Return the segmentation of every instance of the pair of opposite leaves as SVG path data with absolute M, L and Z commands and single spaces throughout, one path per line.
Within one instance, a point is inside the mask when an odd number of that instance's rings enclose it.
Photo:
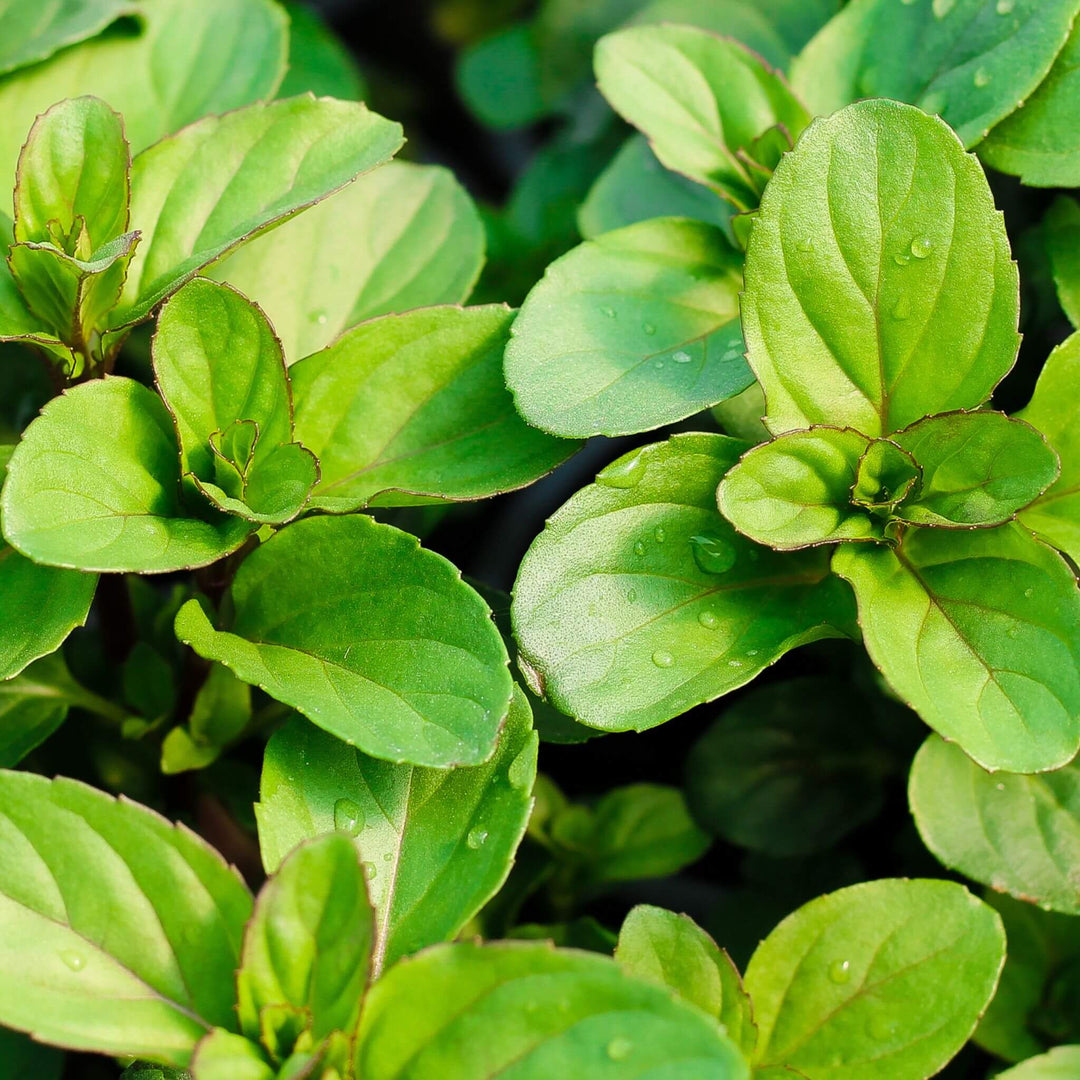
M 758 950 L 748 967 L 745 989 L 729 959 L 690 921 L 655 909 L 638 909 L 624 927 L 615 959 L 527 943 L 436 945 L 385 971 L 376 959 L 380 916 L 368 896 L 372 877 L 359 859 L 363 833 L 315 834 L 285 859 L 254 904 L 242 881 L 200 839 L 131 803 L 119 802 L 75 782 L 0 771 L 0 804 L 9 823 L 10 857 L 0 862 L 0 946 L 32 980 L 10 979 L 0 989 L 0 1020 L 49 1042 L 103 1053 L 143 1055 L 179 1068 L 192 1064 L 196 1080 L 287 1075 L 321 1074 L 328 1054 L 342 1055 L 367 1080 L 443 1077 L 465 1080 L 514 1068 L 522 1078 L 573 1075 L 634 1076 L 657 1066 L 744 1080 L 754 1066 L 816 1077 L 843 1061 L 853 1075 L 868 1076 L 886 1060 L 898 1080 L 921 1080 L 939 1070 L 966 1042 L 995 989 L 1004 956 L 1004 937 L 998 915 L 956 883 L 878 880 L 813 900 L 780 924 Z M 92 884 L 95 904 L 77 902 Z M 278 1070 L 292 1056 L 293 1073 Z
M 772 542 L 818 518 L 816 539 L 836 528 L 839 537 L 884 537 L 888 517 L 910 520 L 902 545 L 845 544 L 832 563 L 857 589 L 865 643 L 893 686 L 936 729 L 988 767 L 1029 773 L 1065 764 L 1080 746 L 1079 601 L 1072 572 L 1060 556 L 1016 523 L 952 533 L 925 525 L 967 526 L 1006 522 L 1058 476 L 1055 455 L 1028 425 L 995 414 L 966 412 L 982 405 L 1014 363 L 1018 345 L 1018 282 L 1003 225 L 979 166 L 942 122 L 896 102 L 868 100 L 812 125 L 777 168 L 753 221 L 741 312 L 751 366 L 766 393 L 767 425 L 779 443 L 753 452 L 732 483 L 744 480 L 738 523 L 760 510 L 762 528 L 744 530 Z M 831 575 L 825 552 L 764 553 L 716 513 L 715 491 L 746 445 L 716 436 L 679 436 L 613 465 L 554 517 L 524 561 L 516 587 L 514 621 L 524 660 L 556 705 L 592 726 L 617 730 L 650 726 L 743 684 L 790 647 L 816 637 L 857 632 L 848 597 Z M 635 237 L 709 232 L 701 223 L 653 221 L 612 234 L 606 245 L 614 253 Z M 1067 551 L 1075 529 L 1036 503 L 1026 512 L 1042 536 Z M 644 270 L 626 306 L 651 302 L 650 281 L 668 282 L 678 254 L 668 249 L 659 278 Z M 509 380 L 530 336 L 526 302 L 507 361 Z M 788 506 L 762 500 L 760 460 L 771 484 L 800 494 Z M 797 455 L 783 455 L 784 443 L 812 445 L 828 466 L 819 474 Z M 701 276 L 688 273 L 673 299 L 695 307 Z M 1067 354 L 1052 357 L 1046 377 L 1059 385 Z M 853 430 L 789 434 L 818 424 Z M 553 326 L 560 307 L 549 295 L 545 303 Z M 1037 423 L 1046 407 L 1032 406 L 1026 416 Z M 838 505 L 822 510 L 831 486 Z

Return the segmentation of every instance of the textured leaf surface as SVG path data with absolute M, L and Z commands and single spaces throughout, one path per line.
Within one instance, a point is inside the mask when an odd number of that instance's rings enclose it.
M 1022 523 L 1068 555 L 1076 562 L 1080 562 L 1080 392 L 1080 332 L 1052 352 L 1041 374 L 1031 401 L 1018 415 L 1043 433 L 1060 458 L 1061 472 L 1056 482 L 1019 516 Z
M 523 423 L 503 382 L 502 356 L 513 314 L 503 306 L 471 308 L 436 307 L 370 321 L 347 332 L 332 345 L 290 368 L 296 403 L 296 436 L 319 457 L 322 478 L 311 499 L 314 507 L 346 512 L 373 502 L 382 505 L 406 505 L 432 497 L 456 500 L 474 499 L 522 487 L 553 469 L 581 445 L 554 438 Z
M 757 949 L 747 969 L 745 983 L 754 1004 L 759 1033 L 756 1062 L 767 1065 L 789 1064 L 817 1080 L 870 1080 L 886 1075 L 892 1080 L 920 1080 L 937 1072 L 966 1042 L 994 992 L 1005 957 L 1005 937 L 998 914 L 962 887 L 949 882 L 922 880 L 883 880 L 858 885 L 815 899 L 784 920 Z
M 115 377 L 84 383 L 53 399 L 26 431 L 11 460 L 3 494 L 3 522 L 6 539 L 28 557 L 74 569 L 102 571 L 165 572 L 210 564 L 239 547 L 250 531 L 248 523 L 226 519 L 214 524 L 189 516 L 180 502 L 180 474 L 177 445 L 172 419 L 158 396 L 132 379 Z
M 509 872 L 531 810 L 537 743 L 524 693 L 517 690 L 494 757 L 484 765 L 447 771 L 396 765 L 370 758 L 304 721 L 295 720 L 274 736 L 267 748 L 256 814 L 264 863 L 271 873 L 297 843 L 337 829 L 350 837 L 363 858 L 376 919 L 373 967 L 374 974 L 423 947 L 453 938 L 499 888 Z
M 792 85 L 816 114 L 826 115 L 861 97 L 884 97 L 910 102 L 930 113 L 939 113 L 970 148 L 1037 90 L 1066 41 L 1076 10 L 1075 0 L 917 0 L 905 4 L 888 0 L 855 0 L 822 29 L 792 66 Z
M 655 1071 L 676 1080 L 705 1076 L 719 1080 L 747 1080 L 750 1071 L 734 1046 L 707 1017 L 654 985 L 629 978 L 609 958 L 570 950 L 555 950 L 546 944 L 501 944 L 486 946 L 467 944 L 438 946 L 395 968 L 376 984 L 366 1005 L 356 1052 L 357 1072 L 369 1080 L 417 1080 L 438 1075 L 445 1080 L 484 1080 L 498 1076 L 516 1080 L 547 1080 L 554 1076 L 601 1074 L 613 1080 L 625 1080 Z M 513 1026 L 504 1023 L 508 1014 L 520 1018 Z
M 286 1006 L 304 1013 L 312 1039 L 317 1043 L 334 1031 L 352 1032 L 358 1022 L 361 999 L 370 977 L 374 919 L 358 854 L 347 836 L 333 832 L 297 847 L 260 892 L 245 937 L 237 979 L 239 1024 L 247 1038 L 258 1041 L 264 1010 Z
M 506 377 L 522 416 L 537 427 L 568 438 L 645 431 L 688 416 L 744 390 L 753 379 L 744 359 L 738 316 L 741 258 L 717 227 L 678 218 L 641 222 L 584 243 L 550 265 L 543 279 L 532 289 L 514 323 L 506 357 Z
M 960 532 L 935 529 L 910 529 L 898 550 L 845 544 L 833 556 L 832 569 L 851 583 L 857 596 L 864 643 L 894 691 L 943 737 L 956 742 L 984 768 L 1029 773 L 1059 767 L 1073 758 L 1080 744 L 1080 600 L 1073 573 L 1059 555 L 1015 523 L 994 529 Z
M 90 93 L 107 101 L 124 119 L 133 152 L 139 152 L 165 135 L 212 113 L 222 113 L 272 95 L 284 71 L 287 46 L 287 21 L 279 5 L 268 0 L 155 0 L 138 4 L 142 32 L 135 34 L 118 28 L 58 54 L 31 69 L 8 75 L 0 83 L 0 176 L 13 180 L 19 151 L 36 116 L 62 99 Z M 36 15 L 49 5 L 37 5 L 32 7 Z
M 908 794 L 915 821 L 926 845 L 944 865 L 976 880 L 1029 902 L 1040 903 L 1067 914 L 1080 915 L 1080 767 L 1073 762 L 1056 771 L 1032 775 L 985 772 L 955 746 L 933 736 L 923 745 L 912 767 Z
M 190 601 L 177 615 L 176 634 L 203 656 L 224 663 L 241 678 L 300 710 L 318 725 L 375 757 L 436 767 L 481 763 L 491 755 L 512 694 L 506 652 L 485 604 L 444 558 L 420 548 L 414 537 L 364 516 L 307 518 L 281 530 L 244 560 L 230 590 L 235 617 L 228 630 L 215 630 L 196 601 Z
M 121 16 L 133 14 L 138 10 L 132 0 L 50 0 L 42 4 L 27 4 L 18 0 L 4 0 L 0 7 L 0 72 L 6 73 L 48 58 L 60 49 L 96 35 Z
M 748 1057 L 753 1051 L 757 1035 L 752 1015 L 752 1005 L 743 988 L 740 974 L 729 956 L 691 918 L 658 907 L 639 905 L 630 911 L 621 928 L 615 954 L 616 963 L 632 976 L 668 987 L 722 1023 L 728 1035 Z
M 618 113 L 647 135 L 661 163 L 729 198 L 742 209 L 754 207 L 768 174 L 746 159 L 758 139 L 773 127 L 781 126 L 790 146 L 811 118 L 783 80 L 748 49 L 733 40 L 687 26 L 665 25 L 625 29 L 602 39 L 596 47 L 595 64 L 599 88 Z
M 328 196 L 360 175 L 387 161 L 402 144 L 401 126 L 371 112 L 362 104 L 303 96 L 266 105 L 254 105 L 220 117 L 208 117 L 136 156 L 132 168 L 131 228 L 142 231 L 140 254 L 113 319 L 114 327 L 138 321 L 202 268 L 265 229 Z
M 1018 346 L 1018 281 L 1001 216 L 996 210 L 982 169 L 942 122 L 898 102 L 864 101 L 812 126 L 776 170 L 756 218 L 747 253 L 742 311 L 750 364 L 764 388 L 767 404 L 766 425 L 775 433 L 819 423 L 850 426 L 869 435 L 888 434 L 933 413 L 980 406 L 1014 363 Z
M 346 328 L 379 315 L 466 300 L 483 264 L 485 241 L 482 224 L 471 198 L 446 168 L 391 161 L 305 212 L 301 220 L 290 222 L 253 241 L 212 268 L 211 276 L 231 283 L 264 307 L 282 341 L 289 364 L 323 349 Z
M 202 839 L 135 804 L 116 800 L 72 780 L 49 780 L 26 773 L 0 772 L 0 955 L 6 975 L 0 990 L 0 1019 L 45 1041 L 111 1054 L 143 1054 L 173 1065 L 185 1065 L 198 1039 L 213 1025 L 233 1026 L 232 974 L 238 963 L 243 926 L 251 911 L 251 897 L 241 880 Z
M 513 623 L 527 672 L 559 709 L 594 727 L 616 730 L 646 729 L 743 685 L 795 645 L 823 637 L 842 636 L 851 619 L 849 595 L 839 582 L 828 578 L 825 552 L 777 553 L 741 538 L 716 510 L 715 487 L 747 445 L 724 436 L 687 434 L 639 450 L 612 464 L 552 517 L 523 560 L 515 586 Z

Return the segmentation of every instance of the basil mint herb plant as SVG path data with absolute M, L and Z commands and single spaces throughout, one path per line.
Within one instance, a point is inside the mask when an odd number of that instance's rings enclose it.
M 441 0 L 378 62 L 397 14 L 366 10 L 372 98 L 406 114 L 420 156 L 461 162 L 472 178 L 538 146 L 503 207 L 477 207 L 448 168 L 403 159 L 403 127 L 366 107 L 367 79 L 315 8 L 272 0 L 98 0 L 38 7 L 0 0 L 0 170 L 12 184 L 0 297 L 0 1080 L 552 1080 L 904 1080 L 1080 1076 L 1080 331 L 1080 210 L 1067 193 L 1041 204 L 987 179 L 986 166 L 1033 187 L 1078 186 L 1077 0 L 542 1 Z M 512 140 L 449 131 L 429 57 L 457 43 L 464 105 L 496 129 L 547 122 Z M 416 47 L 407 93 L 390 86 L 391 57 Z M 717 714 L 653 728 L 731 693 Z

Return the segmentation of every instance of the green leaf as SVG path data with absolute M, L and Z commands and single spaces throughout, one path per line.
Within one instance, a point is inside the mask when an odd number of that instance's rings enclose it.
M 499 130 L 520 128 L 539 120 L 549 111 L 550 103 L 541 84 L 540 65 L 533 28 L 529 24 L 519 23 L 509 26 L 476 42 L 461 53 L 455 72 L 455 80 L 459 94 L 470 111 L 486 126 Z
M 653 218 L 664 217 L 684 217 L 700 220 L 726 229 L 732 210 L 731 206 L 712 192 L 664 168 L 654 154 L 644 136 L 638 134 L 629 138 L 594 184 L 578 212 L 578 223 L 584 239 L 593 239 L 601 234 Z
M 665 166 L 715 190 L 743 210 L 756 206 L 773 162 L 761 167 L 756 157 L 756 142 L 772 128 L 781 127 L 788 147 L 796 140 L 811 118 L 780 75 L 772 71 L 759 57 L 738 42 L 690 26 L 666 25 L 629 28 L 607 36 L 596 45 L 595 64 L 599 89 L 620 115 L 648 136 L 658 158 Z
M 944 866 L 1021 899 L 1073 915 L 1080 915 L 1080 881 L 1075 868 L 1080 865 L 1080 764 L 1070 764 L 1056 771 L 1032 775 L 985 772 L 958 748 L 932 735 L 919 752 L 912 766 L 909 789 L 911 810 L 924 842 Z
M 979 156 L 989 165 L 999 171 L 1019 176 L 1024 184 L 1040 187 L 1080 187 L 1080 75 L 1080 25 L 1074 23 L 1072 31 L 1048 75 L 1022 106 L 994 128 L 978 147 Z
M 309 92 L 318 97 L 326 96 L 346 100 L 364 100 L 367 96 L 365 82 L 349 49 L 316 11 L 306 3 L 286 0 L 285 5 L 289 20 L 288 69 L 278 91 L 278 97 L 286 98 Z
M 225 748 L 242 734 L 251 721 L 251 686 L 239 680 L 227 667 L 213 663 L 205 681 L 198 691 L 186 726 L 174 728 L 165 738 L 162 745 L 161 768 L 163 773 L 170 774 L 205 767 L 217 759 Z
M 312 205 L 392 157 L 402 144 L 401 128 L 360 104 L 304 96 L 266 105 L 254 105 L 220 117 L 207 117 L 139 154 L 132 164 L 131 225 L 142 232 L 141 252 L 111 323 L 115 328 L 138 322 L 206 265 L 279 222 Z
M 218 1028 L 201 1040 L 192 1059 L 192 1074 L 195 1080 L 274 1080 L 279 1074 L 266 1060 L 259 1047 L 245 1038 L 223 1029 Z
M 1054 281 L 1061 306 L 1073 326 L 1080 329 L 1080 204 L 1071 198 L 1059 197 L 1052 205 L 1045 218 L 1042 233 L 1051 262 Z
M 148 1055 L 168 1065 L 185 1066 L 198 1039 L 213 1025 L 234 1026 L 232 975 L 239 959 L 241 936 L 253 902 L 239 876 L 203 840 L 134 803 L 116 800 L 72 780 L 49 780 L 27 773 L 0 772 L 0 955 L 6 975 L 0 987 L 0 1020 L 47 1042 L 110 1054 Z
M 748 451 L 722 479 L 717 494 L 719 509 L 743 536 L 778 550 L 791 550 L 842 541 L 883 540 L 885 522 L 852 501 L 861 462 L 872 441 L 852 429 L 814 427 L 806 431 L 792 431 Z
M 306 212 L 301 220 L 287 223 L 245 246 L 209 271 L 213 277 L 230 282 L 263 305 L 283 343 L 289 364 L 323 349 L 345 329 L 374 316 L 440 304 L 465 302 L 484 264 L 484 233 L 475 205 L 447 168 L 394 161 L 360 179 Z M 298 280 L 296 267 L 306 268 Z
M 754 1060 L 761 1065 L 789 1065 L 815 1078 L 842 1077 L 858 1080 L 887 1076 L 892 1080 L 921 1080 L 938 1072 L 966 1042 L 994 993 L 1005 956 L 1005 938 L 999 915 L 956 883 L 927 880 L 884 880 L 861 884 L 815 899 L 784 920 L 757 949 L 746 971 L 745 986 L 753 1001 L 760 1036 Z
M 271 874 L 296 843 L 339 829 L 351 837 L 363 859 L 377 924 L 373 953 L 373 974 L 428 945 L 452 939 L 499 889 L 508 874 L 528 820 L 536 768 L 537 742 L 524 694 L 517 688 L 495 755 L 484 765 L 447 771 L 389 764 L 363 755 L 302 720 L 295 720 L 273 736 L 267 747 L 256 814 L 264 863 Z
M 1019 1065 L 998 1075 L 998 1080 L 1070 1080 L 1080 1074 L 1080 1045 L 1057 1047 L 1045 1054 L 1025 1061 Z
M 629 912 L 621 928 L 614 960 L 630 975 L 671 988 L 682 997 L 721 1022 L 728 1036 L 748 1056 L 753 1052 L 757 1037 L 750 998 L 746 995 L 738 970 L 728 954 L 688 916 L 647 905 L 638 905 Z
M 133 0 L 63 0 L 43 6 L 27 4 L 21 0 L 1 0 L 0 5 L 0 73 L 6 73 L 46 59 L 63 48 L 95 36 L 120 17 L 138 13 Z
M 1030 402 L 1018 415 L 1044 434 L 1060 458 L 1061 473 L 1056 482 L 1039 498 L 1019 515 L 1021 522 L 1045 540 L 1069 555 L 1076 562 L 1080 562 L 1080 401 L 1076 392 L 1080 381 L 1080 333 L 1076 333 L 1051 353 L 1043 369 Z
M 1002 220 L 977 159 L 965 153 L 943 122 L 895 101 L 864 101 L 812 126 L 776 170 L 755 220 L 747 252 L 742 314 L 750 364 L 764 389 L 768 405 L 766 424 L 774 434 L 819 423 L 851 427 L 873 437 L 901 429 L 928 414 L 980 406 L 1014 363 L 1018 346 L 1018 280 Z
M 359 856 L 348 836 L 333 832 L 297 847 L 263 888 L 256 901 L 253 917 L 246 931 L 237 982 L 240 1028 L 251 1041 L 258 1041 L 267 1010 L 285 1006 L 303 1015 L 303 1030 L 317 1043 L 334 1031 L 351 1033 L 358 1022 L 361 1001 L 371 973 L 374 920 Z
M 0 175 L 13 182 L 19 152 L 34 118 L 60 100 L 90 93 L 105 100 L 124 117 L 128 138 L 136 154 L 162 137 L 209 114 L 226 112 L 272 95 L 284 71 L 288 36 L 287 17 L 273 0 L 155 0 L 138 8 L 141 33 L 120 27 L 54 55 L 50 60 L 0 80 Z
M 435 498 L 455 500 L 476 499 L 525 486 L 551 470 L 580 447 L 579 443 L 558 440 L 523 423 L 503 382 L 502 357 L 513 315 L 506 307 L 492 306 L 471 308 L 435 307 L 369 321 L 347 332 L 332 345 L 290 368 L 296 403 L 296 436 L 320 458 L 321 479 L 312 496 L 313 507 L 341 513 L 369 505 L 407 505 Z
M 31 1077 L 35 1080 L 60 1080 L 64 1065 L 64 1055 L 55 1049 L 36 1043 L 19 1033 L 0 1028 L 0 1076 L 7 1080 L 21 1080 Z
M 858 464 L 856 479 L 851 491 L 851 502 L 874 512 L 883 512 L 893 516 L 896 507 L 907 499 L 922 480 L 922 468 L 911 454 L 900 448 L 895 442 L 883 439 L 877 439 L 870 443 Z
M 548 1080 L 556 1076 L 603 1076 L 612 1080 L 642 1076 L 651 1071 L 721 1080 L 748 1080 L 749 1070 L 736 1048 L 710 1019 L 658 987 L 626 976 L 610 959 L 589 953 L 554 949 L 545 944 L 504 943 L 485 946 L 466 944 L 437 946 L 396 967 L 374 986 L 367 1001 L 356 1049 L 356 1071 L 368 1080 L 415 1080 L 436 1076 L 443 1080 L 477 1080 L 513 1070 L 514 1080 Z
M 829 577 L 825 552 L 775 553 L 741 538 L 716 510 L 715 487 L 747 445 L 723 436 L 687 433 L 628 454 L 610 466 L 552 517 L 523 560 L 515 587 L 513 621 L 525 671 L 533 673 L 530 682 L 562 711 L 591 726 L 611 730 L 639 730 L 652 727 L 748 682 L 792 647 L 824 637 L 843 636 L 853 620 L 846 588 Z
M 647 430 L 687 417 L 745 389 L 753 379 L 744 359 L 738 315 L 742 259 L 717 227 L 689 220 L 661 219 L 639 223 L 584 243 L 550 265 L 543 279 L 532 289 L 514 323 L 506 357 L 506 377 L 520 412 L 533 425 L 565 437 L 626 434 Z
M 792 84 L 815 113 L 824 116 L 859 98 L 878 97 L 910 102 L 929 113 L 939 113 L 970 148 L 1036 91 L 1065 43 L 1076 11 L 1075 0 L 917 0 L 905 4 L 891 0 L 854 0 L 823 28 L 792 65 Z
M 42 325 L 42 321 L 30 311 L 16 283 L 7 260 L 3 258 L 0 262 L 0 341 L 9 342 L 18 341 L 36 345 L 48 354 L 51 359 L 59 361 L 67 371 L 73 370 L 74 360 L 70 349 Z M 8 246 L 11 236 L 10 223 L 4 222 L 2 246 Z
M 230 602 L 235 614 L 230 630 L 215 630 L 196 600 L 186 603 L 176 618 L 177 636 L 206 658 L 224 663 L 243 679 L 302 712 L 320 726 L 374 757 L 440 768 L 481 763 L 491 756 L 512 695 L 506 652 L 485 604 L 444 558 L 419 547 L 416 538 L 364 516 L 307 518 L 281 530 L 244 560 L 230 589 Z
M 1071 570 L 1058 554 L 1015 523 L 990 530 L 962 531 L 910 529 L 897 549 L 866 545 L 844 545 L 837 549 L 831 567 L 855 589 L 866 649 L 891 686 L 929 725 L 987 769 L 1029 773 L 1057 768 L 1069 761 L 1080 746 L 1080 642 L 1075 631 L 1080 617 L 1080 596 Z
M 865 717 L 871 710 L 867 701 L 846 685 L 824 678 L 801 678 L 753 689 L 727 709 L 691 750 L 687 760 L 686 794 L 698 823 L 729 842 L 779 858 L 824 851 L 879 812 L 883 801 L 883 775 L 889 767 L 881 745 L 866 724 L 852 724 L 852 717 Z
M 897 518 L 920 525 L 956 528 L 999 525 L 1014 518 L 1016 512 L 1031 503 L 1057 480 L 1060 468 L 1057 456 L 1043 435 L 1030 425 L 995 412 L 959 412 L 929 417 L 894 435 L 892 439 L 917 461 L 922 471 L 922 484 L 894 512 Z
M 112 377 L 81 384 L 52 400 L 28 428 L 12 456 L 3 495 L 3 526 L 7 541 L 28 557 L 54 565 L 83 570 L 158 573 L 207 565 L 237 549 L 252 527 L 236 519 L 225 519 L 213 524 L 190 516 L 181 503 L 179 458 L 172 418 L 156 394 L 129 378 Z

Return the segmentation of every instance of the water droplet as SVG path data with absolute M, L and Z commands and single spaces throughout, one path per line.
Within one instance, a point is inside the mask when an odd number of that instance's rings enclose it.
M 718 619 L 714 612 L 708 611 L 704 611 L 699 614 L 698 619 L 699 623 L 704 627 L 708 629 L 714 629 L 718 623 Z
M 1031 599 L 1034 591 L 1032 587 L 1025 588 L 1024 594 L 1025 598 Z
M 986 87 L 991 81 L 992 77 L 988 71 L 983 68 L 979 68 L 975 73 L 973 79 L 974 87 L 979 88 Z
M 656 360 L 654 363 L 654 367 L 657 369 L 662 369 L 664 366 L 664 362 L 661 360 Z
M 1003 16 L 1011 14 L 1015 6 L 1015 0 L 999 0 L 996 6 L 996 10 L 998 14 Z
M 933 0 L 932 5 L 932 9 L 935 16 L 939 19 L 944 19 L 951 12 L 955 5 L 956 0 Z
M 814 251 L 814 243 L 812 237 L 808 237 L 796 243 L 797 249 L 801 252 L 808 253 Z
M 387 862 L 391 861 L 393 855 L 389 852 L 385 852 L 383 856 L 383 861 Z
M 839 985 L 845 984 L 849 982 L 851 977 L 850 961 L 846 960 L 842 961 L 838 960 L 831 963 L 828 970 L 829 979 L 833 982 Z
M 601 311 L 604 316 L 610 319 L 614 319 L 618 316 L 616 312 L 613 308 L 605 306 L 601 308 Z
M 312 311 L 309 315 L 309 321 L 318 325 L 325 325 L 327 322 L 327 314 L 325 310 L 320 309 Z
M 533 756 L 530 748 L 526 747 L 516 755 L 509 767 L 507 777 L 512 788 L 519 790 L 527 789 L 531 783 Z
M 638 453 L 614 462 L 601 471 L 596 478 L 597 483 L 605 486 L 625 489 L 635 487 L 642 479 L 647 469 L 643 455 Z
M 630 589 L 627 594 L 627 601 L 632 604 L 636 602 L 637 598 L 637 593 L 635 589 Z
M 653 663 L 657 666 L 663 668 L 671 667 L 674 663 L 674 659 L 671 654 L 663 651 L 655 651 L 652 656 Z
M 357 836 L 364 827 L 365 819 L 363 811 L 354 801 L 346 798 L 339 798 L 334 805 L 334 826 L 336 830 L 343 831 L 353 836 Z
M 654 531 L 654 537 L 658 543 L 663 543 L 667 537 L 664 528 L 661 526 L 657 526 Z
M 1005 785 L 1002 781 L 996 784 L 996 790 L 1001 791 L 1005 791 Z
M 646 555 L 646 545 L 641 541 L 637 541 L 634 546 L 634 553 L 640 557 Z
M 929 237 L 921 236 L 913 239 L 910 246 L 912 255 L 919 259 L 924 259 L 929 256 L 933 248 L 933 242 Z
M 911 258 L 910 254 L 904 253 L 898 253 L 893 256 L 895 264 L 901 266 L 905 266 L 909 264 Z
M 747 657 L 754 657 L 759 654 L 759 650 L 755 649 L 747 650 Z
M 468 847 L 473 850 L 477 850 L 483 846 L 489 835 L 487 830 L 479 826 L 470 830 L 467 835 L 466 842 Z
M 59 957 L 68 968 L 74 972 L 79 972 L 84 969 L 86 962 L 86 958 L 79 952 L 73 949 L 65 949 L 59 951 Z
M 739 659 L 732 659 L 728 661 L 729 666 L 733 668 L 740 668 L 744 665 L 744 661 Z
M 374 880 L 377 875 L 377 869 L 374 863 L 366 860 L 362 865 L 367 880 Z
M 907 319 L 910 315 L 910 301 L 906 294 L 901 294 L 894 307 L 892 313 L 894 319 L 901 321 Z
M 692 362 L 692 356 L 688 353 L 682 350 L 679 350 L 672 354 L 672 359 L 675 363 L 684 364 Z
M 1008 629 L 1007 633 L 1009 637 L 1014 639 L 1020 636 L 1020 628 L 1017 624 L 1012 624 Z
M 627 1059 L 631 1053 L 633 1048 L 632 1042 L 629 1039 L 619 1036 L 612 1039 L 607 1046 L 607 1055 L 613 1061 L 623 1061 Z
M 728 542 L 717 536 L 708 534 L 694 536 L 690 538 L 694 558 L 701 571 L 712 574 L 724 574 L 735 564 L 737 556 L 735 549 Z
M 642 326 L 642 330 L 646 335 L 651 336 L 656 333 L 656 326 L 648 322 L 644 322 Z

